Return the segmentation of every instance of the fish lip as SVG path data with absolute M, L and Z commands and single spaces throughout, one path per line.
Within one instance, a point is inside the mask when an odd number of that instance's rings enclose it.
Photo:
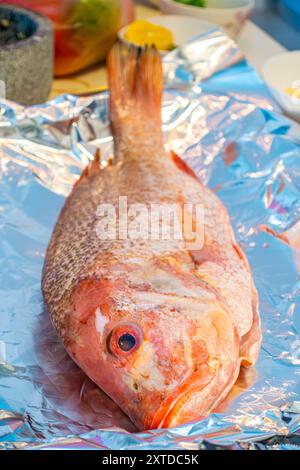
M 202 390 L 212 382 L 216 375 L 216 371 L 205 363 L 200 366 L 201 371 L 194 372 L 189 375 L 180 386 L 180 389 L 183 389 L 181 393 L 176 391 L 165 399 L 157 411 L 151 423 L 150 429 L 168 428 L 172 419 L 177 413 L 178 403 L 183 400 L 183 405 L 186 403 L 191 395 Z M 201 377 L 203 366 L 207 368 L 206 380 Z M 200 378 L 202 378 L 202 384 L 201 382 Z
M 177 403 L 187 392 L 183 392 L 176 397 L 174 399 L 170 405 L 166 407 L 166 403 L 168 399 L 165 400 L 160 407 L 156 413 L 151 423 L 150 429 L 159 429 L 164 427 L 164 423 L 165 423 L 169 415 L 175 407 Z M 164 409 L 166 409 L 165 414 L 164 412 L 163 417 L 161 417 L 161 415 Z

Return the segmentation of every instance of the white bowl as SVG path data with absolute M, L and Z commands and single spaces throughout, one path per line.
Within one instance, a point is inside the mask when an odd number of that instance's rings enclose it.
M 288 94 L 285 89 L 290 87 L 294 84 L 300 87 L 300 50 L 298 51 L 285 52 L 272 57 L 265 62 L 262 68 L 262 75 L 274 97 L 285 112 L 292 117 L 300 121 L 300 100 Z
M 220 2 L 220 0 L 207 0 L 207 7 L 198 7 L 177 2 L 174 0 L 160 0 L 159 5 L 162 12 L 166 14 L 174 14 L 190 16 L 216 23 L 222 27 L 229 35 L 230 37 L 235 38 L 241 30 L 250 14 L 254 4 L 254 0 L 227 0 L 225 4 L 227 7 L 224 6 L 224 2 Z M 221 4 L 225 7 L 220 8 L 214 7 L 219 4 Z M 231 5 L 238 5 L 232 7 Z
M 159 16 L 155 16 L 147 19 L 147 21 L 153 24 L 163 26 L 171 30 L 174 38 L 175 46 L 181 46 L 187 42 L 194 37 L 200 34 L 205 33 L 217 27 L 217 25 L 210 22 L 187 16 L 171 15 L 163 15 Z M 127 27 L 126 25 L 119 31 L 118 35 L 120 40 L 128 44 L 130 42 L 124 37 Z M 164 55 L 170 51 L 160 51 Z

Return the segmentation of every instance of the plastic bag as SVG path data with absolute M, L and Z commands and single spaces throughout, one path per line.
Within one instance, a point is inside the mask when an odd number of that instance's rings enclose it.
M 5 0 L 5 3 L 14 4 L 14 5 L 31 9 L 50 18 L 54 22 L 55 36 L 55 76 L 65 76 L 76 72 L 88 66 L 96 63 L 104 59 L 109 49 L 113 43 L 121 26 L 133 20 L 133 5 L 132 0 L 46 0 L 42 1 L 38 0 Z

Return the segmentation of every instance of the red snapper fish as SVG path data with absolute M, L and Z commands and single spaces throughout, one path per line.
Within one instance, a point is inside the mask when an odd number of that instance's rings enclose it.
M 165 150 L 162 136 L 161 106 L 163 82 L 160 56 L 154 48 L 136 49 L 116 44 L 108 58 L 110 94 L 110 119 L 114 142 L 114 161 L 106 166 L 100 164 L 99 153 L 84 171 L 67 199 L 56 224 L 47 250 L 43 272 L 42 287 L 45 302 L 53 323 L 71 357 L 104 392 L 111 397 L 141 430 L 175 426 L 207 416 L 224 398 L 235 384 L 241 366 L 253 366 L 259 352 L 261 335 L 257 293 L 246 256 L 235 240 L 227 211 L 216 195 L 205 186 L 181 158 Z M 143 218 L 144 236 L 132 238 L 124 236 L 99 237 L 99 207 L 116 207 L 114 222 L 121 227 L 120 199 L 125 197 L 127 206 L 139 204 L 147 208 L 169 204 L 202 206 L 203 210 L 203 224 L 198 226 L 190 212 L 194 232 L 201 232 L 201 246 L 197 246 L 184 236 L 171 238 L 150 235 L 150 229 Z

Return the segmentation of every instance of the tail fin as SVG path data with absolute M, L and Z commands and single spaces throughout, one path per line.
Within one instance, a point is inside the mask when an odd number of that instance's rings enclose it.
M 110 91 L 110 116 L 112 125 L 114 132 L 117 132 L 126 126 L 136 123 L 142 127 L 144 122 L 146 128 L 152 123 L 161 130 L 161 107 L 163 83 L 163 77 L 161 60 L 160 56 L 155 47 L 146 47 L 143 49 L 132 46 L 127 46 L 117 43 L 112 49 L 108 58 L 108 72 Z

